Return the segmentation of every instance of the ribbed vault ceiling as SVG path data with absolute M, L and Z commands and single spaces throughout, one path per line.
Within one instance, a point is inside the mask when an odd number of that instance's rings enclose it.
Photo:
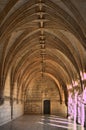
M 3 94 L 4 87 L 5 81 L 9 71 L 11 71 L 11 85 L 17 82 L 19 87 L 21 86 L 24 90 L 28 87 L 29 87 L 32 81 L 40 79 L 41 77 L 45 77 L 50 78 L 56 83 L 60 91 L 60 87 L 61 85 L 64 91 L 65 91 L 69 90 L 68 85 L 73 85 L 73 81 L 78 81 L 80 87 L 82 87 L 82 78 L 80 74 L 86 72 L 86 22 L 85 24 L 86 17 L 85 13 L 84 13 L 86 9 L 86 2 L 83 3 L 83 0 L 77 0 L 77 6 L 76 8 L 76 3 L 72 0 L 1 0 L 0 3 L 0 46 L 1 56 L 0 54 L 1 67 L 0 71 L 1 77 L 1 94 Z M 80 9 L 80 3 L 82 4 Z M 83 9 L 82 11 L 82 7 L 83 5 Z

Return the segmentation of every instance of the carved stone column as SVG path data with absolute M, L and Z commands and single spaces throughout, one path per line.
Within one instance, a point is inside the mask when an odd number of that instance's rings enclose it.
M 82 118 L 81 122 L 84 127 L 86 123 L 86 86 L 83 91 L 82 100 Z
M 68 119 L 72 119 L 73 117 L 73 102 L 72 93 L 69 93 L 68 100 Z
M 76 123 L 77 119 L 77 103 L 78 91 L 75 91 L 74 94 L 74 123 Z
M 84 127 L 86 127 L 86 103 L 85 106 L 85 118 Z
M 77 123 L 81 124 L 81 101 L 82 95 L 80 95 L 78 96 L 78 100 L 77 113 L 77 117 L 78 115 L 77 119 Z

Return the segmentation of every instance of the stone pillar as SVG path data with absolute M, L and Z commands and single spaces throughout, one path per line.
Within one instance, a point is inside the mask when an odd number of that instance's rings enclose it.
M 85 112 L 84 103 L 82 101 L 81 106 L 81 125 L 84 126 L 85 118 Z
M 85 118 L 84 127 L 86 127 L 86 103 L 85 106 Z
M 83 127 L 85 124 L 85 104 L 83 96 L 84 90 L 82 94 L 78 96 L 78 123 L 82 125 Z M 86 99 L 85 98 L 85 100 L 86 100 Z
M 74 123 L 76 123 L 77 119 L 77 102 L 78 92 L 76 90 L 74 93 Z
M 77 117 L 78 115 L 77 119 L 77 123 L 81 124 L 81 95 L 78 96 L 78 100 L 77 111 Z
M 68 100 L 68 119 L 73 119 L 73 102 L 72 93 L 69 93 Z
M 85 114 L 86 110 L 85 112 L 86 107 L 85 109 L 86 103 L 86 86 L 83 91 L 82 100 L 82 114 L 81 123 L 84 127 L 86 123 L 86 112 Z

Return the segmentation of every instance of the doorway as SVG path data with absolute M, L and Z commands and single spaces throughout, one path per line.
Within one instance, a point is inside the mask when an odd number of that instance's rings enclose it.
M 44 114 L 50 114 L 50 100 L 44 100 Z

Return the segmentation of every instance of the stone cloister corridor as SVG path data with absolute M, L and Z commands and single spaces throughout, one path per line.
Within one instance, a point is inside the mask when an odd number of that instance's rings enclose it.
M 72 130 L 86 130 L 86 0 L 0 0 L 0 130 L 36 130 L 52 130 L 57 129 L 61 130 L 65 129 Z

